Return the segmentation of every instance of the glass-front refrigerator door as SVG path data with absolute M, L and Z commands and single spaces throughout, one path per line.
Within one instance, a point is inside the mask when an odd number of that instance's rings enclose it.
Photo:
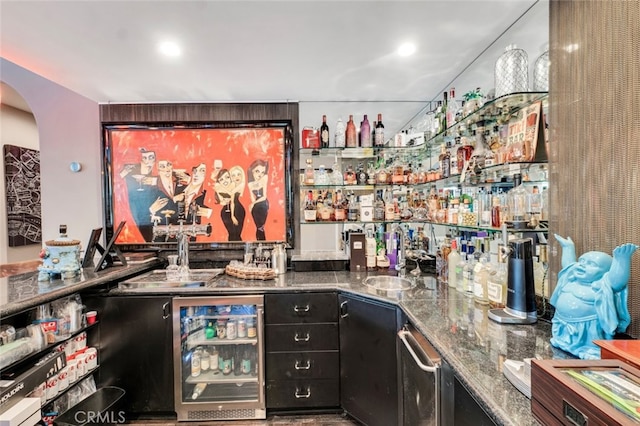
M 173 300 L 174 369 L 176 409 L 178 420 L 196 421 L 203 420 L 260 419 L 266 418 L 264 386 L 263 316 L 264 302 L 263 296 L 234 296 L 230 297 L 177 297 Z

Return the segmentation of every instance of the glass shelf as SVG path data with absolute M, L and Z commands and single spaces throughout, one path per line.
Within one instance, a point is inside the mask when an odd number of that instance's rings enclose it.
M 233 372 L 225 376 L 220 370 L 213 371 L 203 372 L 199 375 L 195 377 L 189 376 L 185 379 L 185 383 L 191 384 L 202 383 L 257 383 L 259 379 L 255 376 L 244 374 L 237 375 Z

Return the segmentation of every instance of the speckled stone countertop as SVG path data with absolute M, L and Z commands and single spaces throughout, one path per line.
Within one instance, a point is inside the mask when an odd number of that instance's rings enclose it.
M 289 272 L 271 280 L 246 280 L 222 275 L 201 286 L 177 287 L 158 287 L 150 283 L 139 282 L 130 284 L 123 282 L 109 291 L 110 296 L 125 296 L 133 294 L 187 295 L 254 294 L 278 292 L 335 290 L 345 293 L 363 296 L 397 305 L 403 310 L 411 322 L 429 341 L 451 367 L 459 379 L 497 424 L 518 426 L 539 425 L 531 414 L 530 400 L 518 391 L 502 374 L 503 360 L 511 359 L 520 361 L 525 358 L 564 359 L 572 356 L 550 346 L 551 325 L 541 321 L 533 325 L 501 325 L 488 319 L 487 308 L 474 303 L 473 299 L 451 289 L 430 276 L 410 277 L 417 283 L 413 289 L 402 292 L 381 292 L 373 290 L 363 284 L 367 273 L 333 272 Z M 76 283 L 49 283 L 42 285 L 37 282 L 37 274 L 26 274 L 17 286 L 28 285 L 34 288 L 12 299 L 1 300 L 0 317 L 94 286 L 128 278 L 153 268 L 154 264 L 144 264 L 121 268 L 111 268 L 95 276 L 83 277 Z
M 138 264 L 131 264 L 126 267 L 114 266 L 95 273 L 91 270 L 85 270 L 79 276 L 65 280 L 57 279 L 46 281 L 38 281 L 38 272 L 32 272 L 0 278 L 0 319 L 8 316 L 60 298 L 71 295 L 83 290 L 122 280 L 164 264 L 156 258 L 146 262 Z
M 533 325 L 502 325 L 488 319 L 488 308 L 474 303 L 473 298 L 469 298 L 428 276 L 413 278 L 417 284 L 413 289 L 403 292 L 380 292 L 372 290 L 362 283 L 367 274 L 351 273 L 347 271 L 332 272 L 289 272 L 270 281 L 244 280 L 222 275 L 206 286 L 180 289 L 164 289 L 130 286 L 123 284 L 121 288 L 113 289 L 110 294 L 151 293 L 185 295 L 206 294 L 263 293 L 281 291 L 321 291 L 334 290 L 368 297 L 400 306 L 411 322 L 431 343 L 445 361 L 450 364 L 459 379 L 498 425 L 526 426 L 539 424 L 531 414 L 530 400 L 505 378 L 502 372 L 504 360 L 509 359 L 521 361 L 525 358 L 560 359 L 572 358 L 569 354 L 552 347 L 549 342 L 551 335 L 551 325 L 541 321 Z

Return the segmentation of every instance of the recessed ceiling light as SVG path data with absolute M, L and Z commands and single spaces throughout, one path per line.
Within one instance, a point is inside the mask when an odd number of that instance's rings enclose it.
M 409 42 L 401 44 L 397 50 L 398 55 L 404 57 L 409 56 L 415 53 L 416 51 L 416 46 L 414 43 Z
M 162 54 L 169 57 L 175 57 L 180 56 L 181 52 L 180 46 L 176 43 L 172 41 L 166 41 L 158 43 L 158 51 Z

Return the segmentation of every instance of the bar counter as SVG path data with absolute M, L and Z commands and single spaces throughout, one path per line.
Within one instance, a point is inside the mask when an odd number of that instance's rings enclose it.
M 438 283 L 433 276 L 406 277 L 416 281 L 415 288 L 401 292 L 379 292 L 362 284 L 367 273 L 333 272 L 289 272 L 270 280 L 246 280 L 222 275 L 203 286 L 175 288 L 120 284 L 111 288 L 109 296 L 124 297 L 128 295 L 154 294 L 182 296 L 248 294 L 306 291 L 318 292 L 331 290 L 364 296 L 399 306 L 411 322 L 430 342 L 454 371 L 456 375 L 496 424 L 525 426 L 539 424 L 531 414 L 530 400 L 505 378 L 502 372 L 503 364 L 506 359 L 521 361 L 525 358 L 554 359 L 567 359 L 573 356 L 550 346 L 551 325 L 543 320 L 531 325 L 502 325 L 489 320 L 487 314 L 488 308 L 473 302 L 473 298 L 467 297 L 442 283 Z M 37 273 L 17 277 L 32 289 L 8 301 L 2 300 L 0 316 L 5 316 L 86 289 L 103 286 L 110 282 L 121 281 L 159 266 L 159 260 L 122 268 L 111 268 L 101 273 L 84 275 L 75 283 L 37 283 Z

